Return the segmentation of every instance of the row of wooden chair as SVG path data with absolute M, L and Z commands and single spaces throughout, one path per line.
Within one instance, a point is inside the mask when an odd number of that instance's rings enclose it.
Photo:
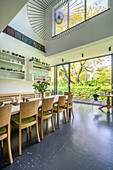
M 59 113 L 63 112 L 65 121 L 65 123 L 67 122 L 65 114 L 65 110 L 66 110 L 68 122 L 69 120 L 68 110 L 71 109 L 73 117 L 74 119 L 73 108 L 72 110 L 73 104 L 73 95 L 69 95 L 66 103 L 66 96 L 59 96 L 58 104 L 57 106 L 53 106 L 54 97 L 43 99 L 42 102 L 42 106 L 41 111 L 38 112 L 39 102 L 39 100 L 33 101 L 24 102 L 20 103 L 20 113 L 18 117 L 12 119 L 11 121 L 11 125 L 19 129 L 19 154 L 20 156 L 22 152 L 21 145 L 21 137 L 22 129 L 28 128 L 27 129 L 27 133 L 30 126 L 30 132 L 31 130 L 31 126 L 35 125 L 36 127 L 36 133 L 38 141 L 39 143 L 40 141 L 40 140 L 38 128 L 38 117 L 41 121 L 41 137 L 43 140 L 43 120 L 45 120 L 45 118 L 48 122 L 48 118 L 51 118 L 52 128 L 54 132 L 55 130 L 53 120 L 53 111 L 55 114 L 55 119 L 57 113 L 57 120 L 58 128 L 60 128 L 59 119 Z M 8 105 L 6 106 L 0 107 L 0 119 L 1 117 L 0 124 L 0 135 L 1 147 L 3 147 L 3 139 L 7 138 L 8 153 L 9 155 L 10 163 L 12 163 L 13 162 L 11 150 L 10 139 L 10 122 L 12 105 Z

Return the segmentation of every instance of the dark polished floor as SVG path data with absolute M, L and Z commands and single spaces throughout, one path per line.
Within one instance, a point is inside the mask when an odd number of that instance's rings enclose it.
M 48 129 L 45 121 L 44 128 L 44 140 L 37 144 L 37 141 L 35 132 L 35 128 L 33 127 L 31 135 L 27 136 L 26 131 L 27 130 L 23 130 L 23 142 L 22 140 L 23 148 L 22 155 L 18 157 L 18 130 L 12 127 L 12 150 L 14 161 L 13 165 L 9 165 L 9 160 L 7 154 L 7 149 L 5 140 L 4 142 L 4 147 L 3 152 L 0 148 L 0 165 L 1 169 L 14 170 L 26 169 L 47 170 L 113 170 L 113 122 L 112 115 L 107 114 L 98 110 L 98 106 L 94 106 L 82 104 L 74 104 L 74 112 L 75 118 L 73 121 L 72 116 L 69 123 L 65 124 L 63 118 L 62 114 L 61 112 L 60 123 L 61 127 L 59 130 L 55 124 L 56 131 L 52 132 L 51 124 L 48 121 Z

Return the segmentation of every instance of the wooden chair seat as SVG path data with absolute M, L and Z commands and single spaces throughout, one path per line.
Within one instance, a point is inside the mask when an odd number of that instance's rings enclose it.
M 58 106 L 54 106 L 53 109 L 54 113 L 56 111 L 57 113 L 58 109 Z M 62 112 L 65 110 L 63 107 L 59 107 L 59 111 Z
M 23 119 L 22 120 L 21 124 L 23 125 L 24 124 L 29 123 L 35 120 L 35 118 L 34 117 L 31 117 Z M 19 117 L 12 119 L 12 123 L 13 122 L 18 125 L 19 125 Z
M 0 135 L 7 132 L 6 128 L 5 127 L 1 127 L 0 130 Z
M 67 106 L 67 102 L 65 105 L 65 108 L 69 107 L 67 108 L 72 108 L 72 106 L 68 104 Z
M 44 111 L 43 113 L 43 117 L 44 116 L 51 114 L 52 113 L 48 111 Z M 38 117 L 41 117 L 41 111 L 38 112 Z

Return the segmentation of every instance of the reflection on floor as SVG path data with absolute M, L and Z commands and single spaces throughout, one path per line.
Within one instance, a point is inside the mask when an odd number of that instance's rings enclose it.
M 106 100 L 100 100 L 94 101 L 94 99 L 84 98 L 79 98 L 75 96 L 74 97 L 74 102 L 77 103 L 89 104 L 94 105 L 103 106 L 101 105 L 106 105 L 107 101 L 106 103 Z
M 44 128 L 44 140 L 37 144 L 37 141 L 35 132 L 35 128 L 32 129 L 32 135 L 27 136 L 26 130 L 23 130 L 22 144 L 23 146 L 22 155 L 18 157 L 18 130 L 12 127 L 12 149 L 14 161 L 13 165 L 9 165 L 9 161 L 6 150 L 7 151 L 6 143 L 4 140 L 4 148 L 2 152 L 0 148 L 0 167 L 9 170 L 9 169 L 14 170 L 26 169 L 47 170 L 106 170 L 113 169 L 113 124 L 112 113 L 111 115 L 102 112 L 98 110 L 98 106 L 94 106 L 83 104 L 74 104 L 74 112 L 75 116 L 74 121 L 71 116 L 69 123 L 65 124 L 63 118 L 62 113 L 60 117 L 60 123 L 61 127 L 59 130 L 57 127 L 57 123 L 55 126 L 57 131 L 53 132 L 52 131 L 51 125 L 48 121 L 48 128 L 45 121 Z

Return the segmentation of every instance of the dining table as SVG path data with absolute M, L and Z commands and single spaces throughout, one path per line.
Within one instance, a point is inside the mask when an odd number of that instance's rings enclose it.
M 110 103 L 110 98 L 113 97 L 113 94 L 99 94 L 99 96 L 102 96 L 107 97 L 107 104 L 106 105 L 102 105 L 102 106 L 98 108 L 101 109 L 105 107 L 107 107 L 107 111 L 110 112 L 110 108 L 113 108 L 113 107 Z
M 20 111 L 20 104 L 16 105 L 13 105 L 12 108 L 11 115 L 14 115 L 19 113 Z M 59 96 L 64 96 L 62 95 L 54 95 L 50 96 L 43 97 L 45 98 L 52 98 L 53 97 L 54 98 L 54 102 L 52 103 L 57 104 L 58 102 Z M 28 100 L 30 101 L 39 100 L 39 108 L 41 108 L 42 104 L 42 98 L 38 97 L 40 98 L 29 98 Z M 66 96 L 66 101 L 68 99 L 68 95 L 64 95 Z M 21 100 L 20 102 L 22 102 Z

